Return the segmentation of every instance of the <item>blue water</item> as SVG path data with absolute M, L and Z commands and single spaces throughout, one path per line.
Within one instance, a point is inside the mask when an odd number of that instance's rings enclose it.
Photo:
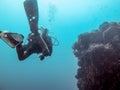
M 53 32 L 56 34 L 60 44 L 56 47 L 54 47 L 53 53 L 51 57 L 47 57 L 44 61 L 40 61 L 38 57 L 38 55 L 34 54 L 32 55 L 24 61 L 20 62 L 17 57 L 16 50 L 11 48 L 5 43 L 1 40 L 0 41 L 0 88 L 3 88 L 3 90 L 78 90 L 77 87 L 77 81 L 75 78 L 75 74 L 76 76 L 78 66 L 77 65 L 77 58 L 73 55 L 72 48 L 73 43 L 78 40 L 77 39 L 79 34 L 93 30 L 98 28 L 100 24 L 101 24 L 105 21 L 113 22 L 115 21 L 119 22 L 120 20 L 120 0 L 38 0 L 39 10 L 39 25 L 41 25 L 47 28 L 51 31 L 49 32 Z M 21 33 L 22 34 L 27 38 L 27 34 L 30 32 L 28 23 L 23 6 L 23 1 L 25 0 L 0 0 L 0 30 L 7 30 L 13 32 Z M 24 42 L 25 44 L 25 39 Z

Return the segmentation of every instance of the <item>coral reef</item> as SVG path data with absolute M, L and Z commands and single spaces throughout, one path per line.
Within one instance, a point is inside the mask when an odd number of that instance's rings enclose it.
M 78 36 L 78 41 L 74 43 L 73 48 L 74 55 L 78 58 L 78 64 L 79 68 L 76 77 L 78 80 L 77 87 L 78 85 L 79 90 L 120 90 L 120 23 L 116 22 L 110 22 L 112 23 L 106 22 L 104 22 L 99 28 L 98 30 L 93 30 L 93 31 L 89 33 L 85 33 Z

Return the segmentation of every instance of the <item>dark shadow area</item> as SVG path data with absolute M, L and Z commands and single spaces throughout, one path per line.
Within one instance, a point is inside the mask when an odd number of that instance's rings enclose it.
M 101 25 L 100 25 L 99 29 L 93 31 L 89 33 L 85 33 L 80 35 L 79 34 L 78 41 L 74 43 L 73 48 L 74 55 L 78 58 L 78 64 L 79 68 L 76 77 L 78 80 L 77 87 L 78 85 L 79 90 L 120 90 L 120 23 L 116 22 L 110 22 L 112 23 L 106 22 Z

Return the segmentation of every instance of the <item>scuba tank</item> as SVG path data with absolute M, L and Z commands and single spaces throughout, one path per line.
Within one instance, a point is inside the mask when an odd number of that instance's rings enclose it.
M 12 48 L 14 48 L 21 43 L 22 43 L 22 42 L 24 38 L 24 36 L 20 34 L 16 33 L 5 32 L 1 32 L 0 34 L 0 38 Z

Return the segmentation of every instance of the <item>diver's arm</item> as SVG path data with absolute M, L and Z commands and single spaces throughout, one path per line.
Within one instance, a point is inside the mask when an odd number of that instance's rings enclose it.
M 16 50 L 18 57 L 20 61 L 26 59 L 24 57 L 24 53 L 23 49 L 22 44 L 19 44 L 16 48 Z
M 28 45 L 29 44 L 25 45 L 19 44 L 16 48 L 16 49 L 18 56 L 19 60 L 21 61 L 25 59 L 30 56 L 33 52 L 28 51 L 32 48 Z

